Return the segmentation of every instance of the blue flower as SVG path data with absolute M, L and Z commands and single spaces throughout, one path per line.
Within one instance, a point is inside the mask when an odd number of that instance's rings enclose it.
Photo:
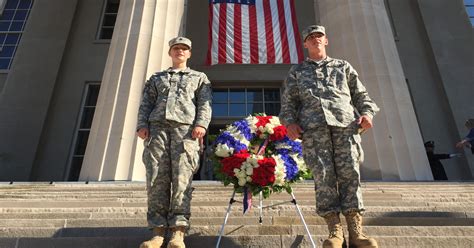
M 295 179 L 295 178 L 298 173 L 298 168 L 296 162 L 292 159 L 290 155 L 286 154 L 280 154 L 285 166 L 286 172 L 286 180 L 290 180 L 288 181 Z
M 275 150 L 278 152 L 276 153 L 283 154 L 296 153 L 301 156 L 302 156 L 302 147 L 300 142 L 294 141 L 290 139 L 287 137 L 286 137 L 280 141 L 278 141 L 278 143 L 282 143 L 285 145 L 290 147 L 289 149 L 285 148 Z
M 251 130 L 246 120 L 241 120 L 233 123 L 232 126 L 235 126 L 244 137 L 249 141 L 253 139 L 255 134 L 253 134 L 252 135 Z
M 229 132 L 225 131 L 217 137 L 216 141 L 216 144 L 225 144 L 230 148 L 234 148 L 234 152 L 238 152 L 242 150 L 247 149 L 247 147 L 246 145 L 241 143 L 230 134 Z

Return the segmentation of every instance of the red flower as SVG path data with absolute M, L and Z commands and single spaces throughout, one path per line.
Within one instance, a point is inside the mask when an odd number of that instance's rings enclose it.
M 281 140 L 286 136 L 287 132 L 286 127 L 282 125 L 280 126 L 278 126 L 273 129 L 274 133 L 270 135 L 270 140 L 273 141 Z
M 265 158 L 258 161 L 259 167 L 253 169 L 252 182 L 257 184 L 261 186 L 266 186 L 274 183 L 275 179 L 275 173 L 274 175 L 275 170 L 276 162 L 273 158 Z
M 250 155 L 246 149 L 242 150 L 230 157 L 223 158 L 220 162 L 221 162 L 223 166 L 221 169 L 222 172 L 227 175 L 233 177 L 234 175 L 234 169 L 237 168 L 241 169 L 240 168 L 242 164 Z
M 270 122 L 269 120 L 273 117 L 271 116 L 256 116 L 256 117 L 258 120 L 257 124 L 256 122 L 256 127 L 261 127 L 259 126 L 266 127 L 264 126 Z

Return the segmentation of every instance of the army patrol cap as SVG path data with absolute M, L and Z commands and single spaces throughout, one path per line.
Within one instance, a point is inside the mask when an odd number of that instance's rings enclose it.
M 303 41 L 306 41 L 307 38 L 310 34 L 315 33 L 320 33 L 324 35 L 326 35 L 325 31 L 325 27 L 320 25 L 312 25 L 306 28 L 302 31 Z
M 188 46 L 190 50 L 191 48 L 191 40 L 185 37 L 175 37 L 169 41 L 169 46 L 170 48 L 175 45 L 180 44 L 182 44 Z

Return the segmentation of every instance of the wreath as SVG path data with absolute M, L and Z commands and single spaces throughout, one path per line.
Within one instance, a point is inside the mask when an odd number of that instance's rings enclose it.
M 289 194 L 292 191 L 291 184 L 304 179 L 311 177 L 302 156 L 302 148 L 300 140 L 293 141 L 287 137 L 287 130 L 280 122 L 278 117 L 274 116 L 258 115 L 253 115 L 228 125 L 217 137 L 215 141 L 214 154 L 214 173 L 217 179 L 223 182 L 225 186 L 233 184 L 236 192 L 245 193 L 250 192 L 253 196 L 262 192 L 264 198 L 269 197 L 271 193 L 286 190 Z

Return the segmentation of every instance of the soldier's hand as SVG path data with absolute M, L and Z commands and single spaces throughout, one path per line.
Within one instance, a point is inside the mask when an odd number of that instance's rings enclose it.
M 469 147 L 467 140 L 463 140 L 459 142 L 456 144 L 457 149 L 458 148 L 464 148 L 462 147 L 467 146 Z
M 290 124 L 286 127 L 287 129 L 287 136 L 292 140 L 296 140 L 294 139 L 300 138 L 301 134 L 303 131 L 301 127 L 297 124 L 293 123 L 294 124 Z
M 200 126 L 196 126 L 193 130 L 192 133 L 192 138 L 195 139 L 202 139 L 204 136 L 206 132 L 206 129 Z
M 139 137 L 144 140 L 148 138 L 149 136 L 149 129 L 147 128 L 140 128 L 137 132 L 138 137 Z
M 365 130 L 369 129 L 373 127 L 372 120 L 373 119 L 366 115 L 361 115 L 357 121 L 357 125 L 358 124 Z

